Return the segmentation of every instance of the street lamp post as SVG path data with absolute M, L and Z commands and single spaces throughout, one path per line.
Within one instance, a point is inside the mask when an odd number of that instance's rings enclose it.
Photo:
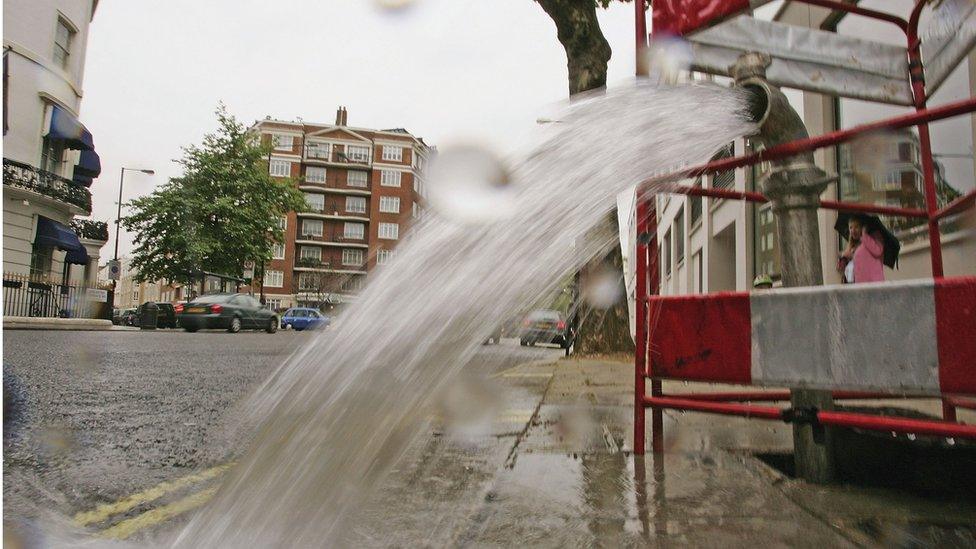
M 148 169 L 137 169 L 122 167 L 120 173 L 119 197 L 118 198 L 117 213 L 115 237 L 113 261 L 117 264 L 118 262 L 119 240 L 121 217 L 121 211 L 123 192 L 124 175 L 126 170 L 133 171 L 138 171 L 148 175 L 154 175 L 154 170 Z M 113 279 L 113 300 L 114 302 L 118 279 Z

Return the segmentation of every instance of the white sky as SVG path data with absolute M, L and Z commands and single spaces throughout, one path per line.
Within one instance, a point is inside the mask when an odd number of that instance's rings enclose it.
M 81 119 L 93 133 L 104 171 L 93 185 L 95 219 L 114 220 L 120 166 L 156 169 L 156 176 L 126 172 L 124 202 L 146 193 L 180 172 L 171 160 L 180 157 L 180 146 L 197 142 L 214 127 L 213 110 L 222 99 L 234 115 L 248 124 L 267 115 L 289 121 L 300 117 L 309 122 L 333 122 L 338 105 L 349 108 L 349 125 L 378 128 L 403 127 L 437 146 L 459 139 L 476 139 L 503 151 L 534 123 L 546 106 L 567 96 L 566 59 L 551 21 L 533 0 L 419 0 L 406 12 L 383 11 L 374 0 L 334 0 L 329 2 L 290 0 L 195 0 L 117 0 L 100 2 L 90 31 Z M 610 81 L 628 79 L 633 73 L 633 4 L 620 4 L 600 13 L 602 28 L 614 51 L 610 64 Z M 122 232 L 120 256 L 131 251 L 130 237 Z

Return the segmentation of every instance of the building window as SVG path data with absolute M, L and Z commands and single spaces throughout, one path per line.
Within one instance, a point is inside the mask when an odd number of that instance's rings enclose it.
M 275 311 L 280 310 L 282 301 L 280 298 L 266 298 L 266 308 L 270 310 Z
M 64 143 L 61 139 L 53 139 L 49 136 L 45 136 L 42 141 L 42 145 L 41 168 L 46 171 L 56 174 L 61 175 L 62 173 L 64 150 L 65 152 Z
M 320 212 L 324 211 L 324 195 L 317 193 L 305 193 L 306 202 L 307 202 L 309 210 L 315 212 Z
M 394 250 L 389 250 L 381 249 L 377 251 L 376 262 L 379 266 L 387 263 L 392 259 L 394 255 Z
M 281 135 L 277 134 L 273 136 L 273 144 L 275 150 L 286 151 L 292 151 L 294 143 L 294 137 L 290 135 Z
M 49 274 L 52 268 L 53 252 L 53 248 L 49 246 L 40 246 L 35 242 L 32 251 L 30 269 L 31 276 L 45 276 Z
M 329 159 L 329 144 L 321 143 L 313 143 L 308 145 L 307 149 L 307 153 L 308 157 L 312 158 Z
M 361 290 L 364 284 L 364 277 L 360 276 L 352 276 L 343 281 L 341 287 L 343 291 L 356 291 Z
M 363 251 L 358 249 L 344 249 L 342 253 L 342 264 L 345 266 L 361 266 L 363 262 Z
M 413 157 L 414 161 L 413 163 L 416 171 L 422 171 L 425 165 L 425 161 L 423 157 L 422 157 L 414 150 Z
M 299 290 L 318 290 L 321 277 L 315 273 L 304 272 L 299 275 Z
M 367 172 L 359 171 L 348 171 L 347 174 L 347 185 L 351 187 L 362 187 L 364 188 L 368 186 L 368 177 Z
M 363 239 L 365 234 L 365 225 L 361 223 L 356 223 L 346 222 L 344 225 L 344 230 L 343 237 L 349 239 Z
M 684 236 L 685 232 L 684 227 L 684 210 L 682 209 L 678 214 L 675 221 L 675 249 L 676 261 L 679 265 L 684 262 Z
M 874 191 L 895 190 L 901 190 L 901 172 L 888 171 L 890 172 L 879 173 L 875 174 L 872 181 L 872 187 Z
M 397 171 L 387 170 L 381 170 L 381 185 L 389 187 L 401 187 L 401 172 Z
M 319 261 L 321 261 L 322 257 L 322 251 L 320 247 L 316 246 L 302 246 L 300 249 L 300 259 L 309 259 Z
M 384 145 L 382 149 L 382 160 L 395 161 L 399 162 L 402 161 L 402 147 L 396 146 L 386 146 Z
M 313 183 L 326 183 L 326 169 L 321 167 L 306 167 L 306 181 Z
M 265 272 L 263 285 L 266 287 L 283 287 L 283 271 L 277 270 L 266 270 Z
M 346 157 L 348 161 L 363 162 L 368 162 L 369 158 L 369 152 L 370 148 L 366 146 L 356 146 L 348 145 L 345 147 L 346 151 Z
M 671 255 L 672 243 L 672 234 L 670 230 L 665 235 L 663 242 L 664 246 L 662 248 L 662 262 L 664 266 L 666 276 L 669 277 L 672 271 Z
M 366 201 L 365 197 L 346 197 L 346 204 L 345 208 L 347 212 L 354 213 L 366 213 Z
M 395 223 L 379 223 L 378 229 L 379 233 L 379 238 L 382 239 L 397 240 L 399 231 L 399 225 Z
M 414 218 L 418 218 L 418 205 L 416 202 L 412 203 L 412 217 Z
M 287 216 L 283 216 L 279 219 L 278 228 L 283 231 L 287 229 Z
M 323 222 L 320 220 L 303 220 L 302 227 L 302 236 L 314 236 L 321 237 L 323 233 Z
M 269 172 L 271 176 L 280 177 L 289 177 L 291 170 L 291 162 L 285 160 L 271 159 Z
M 282 243 L 274 243 L 272 246 L 272 259 L 285 259 L 285 245 Z
M 63 18 L 58 18 L 55 39 L 53 58 L 56 64 L 60 67 L 64 69 L 68 68 L 71 45 L 75 32 L 69 24 Z
M 380 199 L 380 206 L 379 208 L 380 212 L 389 213 L 400 213 L 400 198 L 387 196 L 382 196 Z

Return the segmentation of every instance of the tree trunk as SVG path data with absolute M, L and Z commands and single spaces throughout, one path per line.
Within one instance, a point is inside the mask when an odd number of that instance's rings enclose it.
M 596 0 L 536 0 L 557 26 L 557 38 L 565 49 L 567 57 L 569 91 L 570 95 L 604 87 L 607 79 L 607 65 L 612 53 L 610 47 L 601 30 L 596 14 L 597 4 Z M 630 332 L 629 313 L 625 290 L 618 292 L 623 298 L 608 309 L 595 308 L 584 301 L 579 301 L 580 285 L 587 283 L 587 275 L 607 263 L 617 272 L 622 272 L 622 256 L 618 239 L 614 235 L 611 240 L 612 246 L 605 256 L 597 257 L 574 278 L 575 313 L 570 320 L 577 334 L 575 352 L 581 354 L 598 354 L 631 353 L 635 348 Z M 617 217 L 615 209 L 605 221 L 610 234 L 617 235 Z
M 607 64 L 611 56 L 611 49 L 600 28 L 596 13 L 596 2 L 592 0 L 536 0 L 557 26 L 557 36 L 566 51 L 568 71 L 569 93 L 571 95 L 606 86 Z

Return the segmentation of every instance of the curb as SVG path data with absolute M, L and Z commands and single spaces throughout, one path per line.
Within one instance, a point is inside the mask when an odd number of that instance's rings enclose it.
M 113 325 L 110 320 L 96 319 L 56 318 L 22 317 L 8 317 L 3 317 L 3 330 L 44 330 L 67 331 L 104 331 L 111 330 Z

